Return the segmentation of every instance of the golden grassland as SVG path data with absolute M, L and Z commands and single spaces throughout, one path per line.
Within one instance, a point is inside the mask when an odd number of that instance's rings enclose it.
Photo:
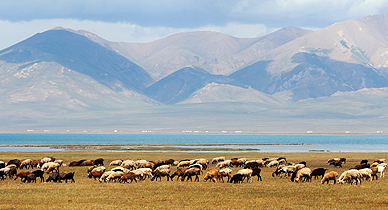
M 147 180 L 136 183 L 103 183 L 87 178 L 86 173 L 87 167 L 65 167 L 60 168 L 61 172 L 75 172 L 76 183 L 41 183 L 38 178 L 37 183 L 23 183 L 19 180 L 7 179 L 0 182 L 0 188 L 1 196 L 0 209 L 112 209 L 116 208 L 125 209 L 245 209 L 388 209 L 388 176 L 371 182 L 363 181 L 361 185 L 333 185 L 332 180 L 329 185 L 320 183 L 320 180 L 312 180 L 312 183 L 293 183 L 287 178 L 271 177 L 274 168 L 262 168 L 262 175 L 263 181 L 258 181 L 257 177 L 253 177 L 253 183 L 245 183 L 239 184 L 203 182 L 202 174 L 200 182 L 180 181 L 167 182 L 165 177 L 160 181 L 153 181 Z M 70 151 L 66 152 L 1 152 L 0 159 L 5 162 L 13 158 L 23 159 L 27 158 L 38 159 L 49 156 L 64 160 L 66 164 L 74 160 L 104 158 L 107 170 L 111 169 L 109 162 L 116 159 L 141 159 L 152 160 L 172 158 L 176 160 L 184 159 L 205 158 L 209 159 L 219 156 L 224 156 L 228 159 L 236 157 L 245 157 L 249 159 L 260 159 L 266 157 L 286 157 L 289 162 L 295 162 L 306 161 L 308 167 L 312 169 L 322 167 L 341 173 L 345 170 L 358 164 L 363 158 L 371 161 L 382 158 L 388 159 L 388 153 L 274 153 L 252 152 L 208 153 L 156 152 L 112 152 Z M 346 157 L 347 161 L 343 168 L 334 168 L 326 163 L 327 159 L 335 157 Z M 239 168 L 232 168 L 234 174 Z M 210 165 L 210 169 L 214 169 L 216 165 Z M 172 167 L 171 174 L 177 169 Z M 45 178 L 49 177 L 45 173 Z

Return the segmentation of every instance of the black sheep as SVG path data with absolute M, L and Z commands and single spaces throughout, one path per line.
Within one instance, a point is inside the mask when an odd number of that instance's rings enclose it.
M 35 176 L 40 178 L 42 183 L 43 181 L 44 183 L 44 176 L 43 178 L 44 171 L 40 169 L 38 170 L 36 170 L 31 173 L 35 174 Z
M 314 169 L 311 173 L 311 177 L 313 177 L 314 175 L 315 179 L 319 178 L 319 176 L 322 176 L 322 179 L 327 169 L 321 168 L 316 168 L 318 169 Z
M 233 175 L 234 176 L 230 179 L 230 183 L 236 183 L 234 184 L 238 183 L 242 183 L 243 179 L 243 175 L 239 174 L 237 174 Z

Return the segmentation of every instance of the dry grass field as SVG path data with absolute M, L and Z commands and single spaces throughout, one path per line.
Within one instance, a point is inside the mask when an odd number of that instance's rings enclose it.
M 364 181 L 359 185 L 320 184 L 320 180 L 312 180 L 312 183 L 293 183 L 287 178 L 271 177 L 274 168 L 262 168 L 262 181 L 258 181 L 257 177 L 253 177 L 253 183 L 245 183 L 239 184 L 203 182 L 203 174 L 200 182 L 180 181 L 167 182 L 165 177 L 160 181 L 153 181 L 147 180 L 136 183 L 103 183 L 87 178 L 86 171 L 88 167 L 60 167 L 61 172 L 75 172 L 76 183 L 40 183 L 23 183 L 19 180 L 7 179 L 0 182 L 0 188 L 1 196 L 0 209 L 150 209 L 388 209 L 388 177 L 382 178 L 372 182 Z M 141 159 L 152 160 L 172 158 L 176 160 L 202 158 L 211 159 L 218 156 L 224 156 L 228 159 L 236 157 L 245 157 L 249 159 L 261 159 L 265 157 L 286 157 L 289 162 L 295 162 L 306 161 L 308 167 L 312 169 L 322 167 L 341 173 L 345 170 L 358 164 L 363 159 L 373 160 L 383 158 L 388 159 L 388 153 L 273 153 L 251 152 L 212 153 L 150 152 L 106 152 L 72 151 L 70 152 L 1 152 L 0 159 L 5 162 L 13 158 L 23 159 L 27 158 L 38 159 L 49 156 L 64 160 L 66 164 L 74 160 L 104 158 L 106 168 L 110 169 L 109 162 L 115 159 Z M 343 168 L 334 168 L 326 163 L 327 159 L 335 157 L 346 157 L 347 161 Z M 233 168 L 233 175 L 240 168 Z M 214 169 L 215 165 L 210 165 L 210 169 Z M 172 174 L 177 168 L 172 167 Z M 45 179 L 49 176 L 45 173 Z

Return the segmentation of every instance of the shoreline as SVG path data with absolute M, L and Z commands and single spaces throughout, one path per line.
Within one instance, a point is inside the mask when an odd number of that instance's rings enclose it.
M 112 152 L 181 152 L 204 153 L 251 152 L 257 152 L 261 153 L 270 152 L 293 153 L 291 152 L 300 153 L 306 152 L 313 153 L 352 153 L 356 152 L 361 153 L 376 153 L 387 152 L 388 148 L 384 144 L 384 147 L 373 147 L 377 145 L 367 147 L 364 145 L 330 145 L 308 144 L 4 144 L 0 146 L 0 152 L 13 152 L 17 151 L 22 152 L 38 152 L 61 151 L 70 152 L 77 151 Z M 382 148 L 387 148 L 387 149 L 380 149 Z

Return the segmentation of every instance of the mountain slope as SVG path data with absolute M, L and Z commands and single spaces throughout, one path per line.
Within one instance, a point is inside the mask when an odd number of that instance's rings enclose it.
M 140 65 L 157 80 L 158 80 L 188 65 L 196 66 L 204 69 L 210 73 L 225 75 L 243 66 L 267 52 L 290 41 L 312 32 L 292 27 L 288 27 L 261 37 L 255 38 L 238 38 L 215 32 L 192 32 L 176 34 L 150 43 L 105 43 L 99 42 L 105 45 L 108 45 L 114 50 Z
M 232 85 L 226 84 L 210 83 L 204 87 L 194 92 L 189 98 L 185 100 L 180 102 L 180 104 L 197 103 L 204 103 L 227 102 L 242 102 L 259 103 L 264 105 L 281 104 L 281 103 L 272 97 L 259 91 L 249 88 L 248 89 L 234 86 Z
M 303 99 L 314 98 L 325 96 L 329 96 L 338 91 L 349 91 L 358 90 L 364 88 L 371 88 L 388 87 L 388 79 L 376 71 L 372 68 L 359 64 L 346 63 L 308 53 L 297 53 L 292 58 L 294 63 L 298 64 L 295 68 L 288 72 L 281 72 L 274 76 L 267 71 L 268 65 L 272 62 L 266 61 L 262 61 L 231 74 L 229 77 L 235 80 L 250 86 L 255 89 L 271 95 L 283 91 L 293 91 L 293 101 L 298 101 Z
M 146 89 L 145 88 L 144 93 L 153 98 L 166 104 L 174 104 L 180 101 L 184 100 L 197 90 L 212 82 L 223 83 L 227 84 L 228 83 L 235 84 L 234 81 L 225 76 L 221 75 L 213 75 L 207 72 L 202 69 L 194 67 L 187 67 L 175 72 L 155 83 Z
M 125 89 L 140 91 L 154 82 L 148 74 L 139 66 L 120 55 L 94 42 L 83 36 L 64 30 L 50 30 L 45 32 L 37 34 L 15 45 L 0 51 L 0 60 L 12 63 L 22 63 L 29 65 L 36 62 L 56 62 L 68 68 L 89 76 L 101 83 L 118 91 Z
M 139 99 L 146 98 L 132 91 L 127 90 L 119 93 L 114 90 L 99 83 L 90 77 L 62 66 L 54 62 L 38 62 L 31 65 L 24 66 L 15 64 L 5 63 L 3 60 L 0 64 L 0 104 L 2 108 L 8 107 L 13 109 L 16 113 L 18 110 L 16 107 L 23 109 L 31 109 L 29 113 L 40 112 L 46 112 L 47 114 L 60 113 L 70 113 L 75 111 L 108 110 L 112 110 L 139 105 L 143 106 L 147 103 Z

